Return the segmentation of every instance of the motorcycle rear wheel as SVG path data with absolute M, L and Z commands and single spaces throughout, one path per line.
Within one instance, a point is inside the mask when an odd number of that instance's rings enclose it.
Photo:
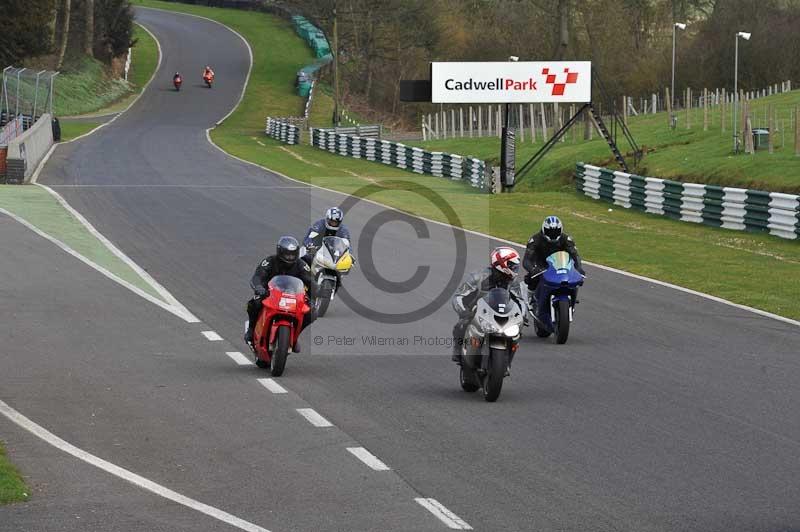
M 286 326 L 280 326 L 277 332 L 276 345 L 271 360 L 271 373 L 274 378 L 282 375 L 284 370 L 290 346 L 290 329 Z
M 480 386 L 477 378 L 473 370 L 469 369 L 464 369 L 463 364 L 460 368 L 459 377 L 460 385 L 463 391 L 471 393 L 477 391 Z
M 488 402 L 495 402 L 498 398 L 501 392 L 504 378 L 507 367 L 507 353 L 505 349 L 490 349 L 490 366 L 487 374 L 484 379 L 483 386 L 484 399 Z

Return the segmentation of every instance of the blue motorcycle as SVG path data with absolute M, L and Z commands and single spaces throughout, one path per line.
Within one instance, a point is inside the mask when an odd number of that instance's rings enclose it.
M 531 300 L 530 311 L 534 321 L 534 328 L 537 336 L 542 338 L 547 337 L 554 333 L 558 344 L 566 343 L 577 297 L 578 287 L 583 285 L 584 276 L 575 269 L 573 261 L 568 252 L 561 251 L 551 254 L 547 259 L 548 268 L 539 274 L 541 278 L 535 291 L 535 300 Z

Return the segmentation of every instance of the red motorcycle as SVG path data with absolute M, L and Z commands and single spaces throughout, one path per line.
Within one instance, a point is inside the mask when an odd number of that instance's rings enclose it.
M 203 79 L 207 87 L 207 88 L 211 88 L 214 78 L 213 74 L 207 73 L 203 74 Z
M 173 83 L 176 90 L 176 91 L 180 91 L 180 88 L 182 84 L 182 77 L 178 75 L 175 75 L 173 79 Z
M 254 330 L 254 343 L 257 366 L 261 368 L 270 368 L 272 376 L 279 376 L 283 373 L 288 353 L 293 350 L 301 330 L 305 314 L 311 310 L 306 301 L 306 291 L 303 283 L 299 278 L 283 275 L 277 275 L 268 282 L 269 294 L 262 302 L 262 309 Z

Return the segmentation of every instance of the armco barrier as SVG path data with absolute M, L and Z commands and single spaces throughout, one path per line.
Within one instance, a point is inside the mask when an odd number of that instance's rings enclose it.
M 481 160 L 463 156 L 439 152 L 432 152 L 395 142 L 373 138 L 366 138 L 337 132 L 331 129 L 313 128 L 310 130 L 311 144 L 316 147 L 339 155 L 379 162 L 418 173 L 427 174 L 458 180 L 468 180 L 471 186 L 484 190 L 489 189 L 486 175 L 486 163 Z
M 266 123 L 265 131 L 267 135 L 288 144 L 299 144 L 301 131 L 299 127 L 293 124 L 287 119 L 276 118 L 268 117 Z
M 576 164 L 576 185 L 578 190 L 595 199 L 602 199 L 624 207 L 667 216 L 675 219 L 729 229 L 762 232 L 788 239 L 797 239 L 800 234 L 800 196 L 728 187 L 686 183 L 634 175 L 581 163 Z
M 35 169 L 54 143 L 52 129 L 52 119 L 50 114 L 44 114 L 26 131 L 8 143 L 6 173 L 8 183 L 20 183 L 29 178 Z

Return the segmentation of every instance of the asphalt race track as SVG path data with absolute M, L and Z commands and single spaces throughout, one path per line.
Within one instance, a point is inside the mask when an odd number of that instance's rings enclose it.
M 433 497 L 477 531 L 786 531 L 800 528 L 800 328 L 682 292 L 590 267 L 568 344 L 559 347 L 528 332 L 497 404 L 461 391 L 447 345 L 430 345 L 448 337 L 455 317 L 448 303 L 437 303 L 460 264 L 471 270 L 483 266 L 493 242 L 431 223 L 420 223 L 364 201 L 350 207 L 346 221 L 356 237 L 359 264 L 347 280 L 348 294 L 372 310 L 357 312 L 342 299 L 303 336 L 303 354 L 290 356 L 282 383 L 290 393 L 273 395 L 255 380 L 270 375 L 252 366 L 237 366 L 224 352 L 246 350 L 241 341 L 248 277 L 281 234 L 301 235 L 327 206 L 343 203 L 344 196 L 303 185 L 229 158 L 209 143 L 205 133 L 236 104 L 249 67 L 248 53 L 241 40 L 222 26 L 197 18 L 142 9 L 136 15 L 160 40 L 164 61 L 152 85 L 130 111 L 96 134 L 57 149 L 40 176 L 204 322 L 190 325 L 126 291 L 11 221 L 0 220 L 3 241 L 19 253 L 0 259 L 4 271 L 19 271 L 0 284 L 5 314 L 19 312 L 0 359 L 0 399 L 67 441 L 122 467 L 272 531 L 439 531 L 448 527 L 414 500 Z M 0 530 L 232 530 L 226 525 L 143 491 L 56 450 L 0 417 L 0 432 L 23 457 L 18 464 L 44 487 L 38 501 L 0 509 Z M 345 450 L 363 445 L 392 470 L 375 472 Z M 314 428 L 295 409 L 313 408 L 335 426 Z M 200 74 L 205 63 L 213 65 L 218 78 L 213 90 L 202 88 Z M 186 80 L 180 94 L 171 89 L 171 75 L 179 69 Z M 409 280 L 421 264 L 428 275 L 416 288 Z M 218 331 L 224 342 L 207 342 L 200 330 Z M 406 324 L 388 317 L 411 312 Z

